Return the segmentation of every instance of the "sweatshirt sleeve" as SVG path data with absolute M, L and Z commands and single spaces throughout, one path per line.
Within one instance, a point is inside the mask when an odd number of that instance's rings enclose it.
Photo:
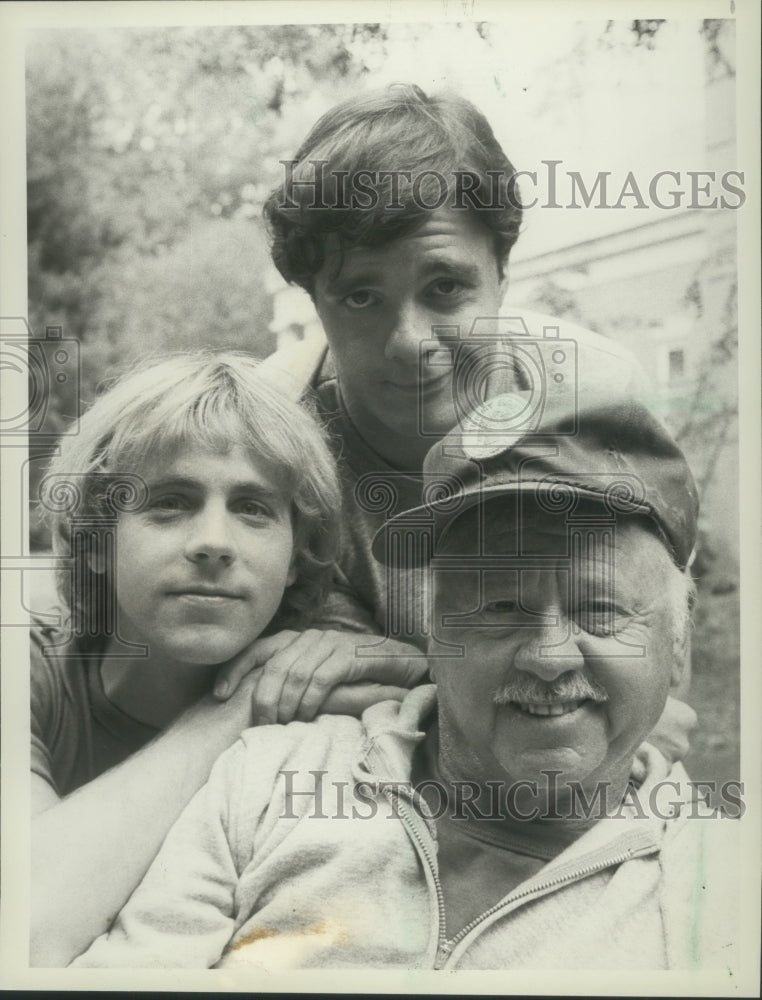
M 207 784 L 194 796 L 169 833 L 146 875 L 117 917 L 110 931 L 97 938 L 86 952 L 70 963 L 75 967 L 186 968 L 209 968 L 217 962 L 233 933 L 235 920 L 234 904 L 238 873 L 231 844 L 231 826 L 236 821 L 231 812 L 236 802 L 245 749 L 240 740 L 216 762 Z

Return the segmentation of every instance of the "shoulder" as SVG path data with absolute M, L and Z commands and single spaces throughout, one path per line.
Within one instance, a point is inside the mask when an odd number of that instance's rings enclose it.
M 672 768 L 665 783 L 678 790 L 673 796 L 678 806 L 676 815 L 665 820 L 660 859 L 666 913 L 678 917 L 684 909 L 682 918 L 694 938 L 702 941 L 702 950 L 711 951 L 719 940 L 726 941 L 736 911 L 741 877 L 741 852 L 744 822 L 730 818 L 721 811 L 710 806 L 700 797 L 681 764 L 677 763 Z
M 94 717 L 92 690 L 100 659 L 96 646 L 83 648 L 64 624 L 60 626 L 37 624 L 30 629 L 30 699 L 33 731 L 44 740 L 54 754 L 63 749 L 73 752 L 76 746 L 87 744 Z
M 674 783 L 673 799 L 680 801 L 676 816 L 664 820 L 664 836 L 659 857 L 661 876 L 661 906 L 670 967 L 705 967 L 717 965 L 731 968 L 739 941 L 737 918 L 742 875 L 742 855 L 743 821 L 727 818 L 720 810 L 711 808 L 697 796 L 695 787 L 680 764 L 675 764 L 664 784 Z
M 226 802 L 229 817 L 241 813 L 249 817 L 271 811 L 286 796 L 299 789 L 299 804 L 307 808 L 306 799 L 316 788 L 316 774 L 320 782 L 327 775 L 336 780 L 349 780 L 363 749 L 364 731 L 361 721 L 350 717 L 325 715 L 309 723 L 302 722 L 254 727 L 244 731 L 236 743 L 217 760 L 210 776 L 210 782 Z
M 46 691 L 51 692 L 70 688 L 72 684 L 84 678 L 82 661 L 77 655 L 75 646 L 64 625 L 52 625 L 36 621 L 30 629 L 30 647 L 31 691 L 33 703 L 36 697 L 43 696 Z
M 702 813 L 687 811 L 671 824 L 673 828 L 665 840 L 660 856 L 661 874 L 661 906 L 671 967 L 713 967 L 732 968 L 737 961 L 737 951 L 740 942 L 739 903 L 744 877 L 742 855 L 742 821 L 723 817 L 718 813 Z
M 591 387 L 596 385 L 605 388 L 607 395 L 640 397 L 648 391 L 649 379 L 640 363 L 629 349 L 610 337 L 560 318 L 518 307 L 514 309 L 504 305 L 500 313 L 503 334 L 507 337 L 530 337 L 540 355 L 554 354 L 553 363 L 561 366 L 577 386 Z M 562 360 L 557 360 L 559 350 L 564 356 Z
M 720 880 L 720 872 L 736 865 L 741 839 L 742 822 L 732 819 L 701 801 L 695 799 L 688 803 L 683 803 L 678 816 L 667 821 L 664 842 L 662 848 L 662 866 L 688 875 L 700 871 L 709 875 L 713 872 Z
M 293 399 L 299 399 L 322 381 L 324 370 L 328 364 L 328 347 L 324 338 L 315 336 L 280 348 L 261 362 L 260 371 L 272 380 Z
M 30 631 L 30 674 L 31 770 L 46 781 L 60 794 L 73 790 L 71 783 L 89 731 L 90 710 L 89 705 L 87 665 L 77 653 L 76 648 L 65 627 L 36 623 Z
M 246 730 L 235 744 L 218 759 L 213 768 L 206 789 L 206 794 L 222 818 L 231 849 L 241 865 L 245 866 L 256 853 L 257 846 L 266 841 L 271 847 L 288 837 L 295 824 L 313 811 L 325 792 L 352 780 L 353 766 L 361 752 L 363 737 L 362 725 L 358 720 L 342 716 L 321 716 L 314 722 L 261 726 Z
M 290 768 L 300 770 L 338 770 L 351 769 L 362 748 L 364 737 L 364 727 L 359 719 L 341 715 L 321 715 L 311 722 L 295 722 L 285 725 L 273 725 L 250 728 L 243 733 L 238 744 L 238 753 L 248 766 L 255 767 L 260 778 L 267 773 L 274 775 L 280 770 Z
M 256 769 L 258 775 L 276 775 L 279 770 L 290 769 L 310 774 L 320 771 L 338 779 L 343 776 L 386 777 L 392 780 L 409 780 L 412 749 L 423 737 L 425 728 L 436 706 L 436 687 L 431 683 L 412 688 L 401 703 L 391 699 L 369 706 L 359 719 L 345 715 L 320 714 L 313 722 L 293 722 L 289 724 L 254 727 L 244 731 L 232 753 L 237 755 L 239 766 Z M 369 769 L 369 753 L 373 758 L 373 766 Z

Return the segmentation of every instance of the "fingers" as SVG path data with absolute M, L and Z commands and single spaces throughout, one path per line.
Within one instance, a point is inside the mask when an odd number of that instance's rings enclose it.
M 415 646 L 388 638 L 382 640 L 383 646 L 376 636 L 353 635 L 355 647 L 368 647 L 355 659 L 355 669 L 351 678 L 345 678 L 346 682 L 359 681 L 374 681 L 380 684 L 413 688 L 427 677 L 428 661 L 426 655 Z M 374 644 L 379 644 L 379 655 L 374 655 Z
M 269 637 L 255 641 L 218 669 L 214 687 L 214 696 L 220 700 L 227 700 L 238 688 L 242 679 L 251 671 L 267 663 L 278 650 L 287 647 L 300 633 L 289 630 L 284 630 Z
M 668 698 L 668 702 L 673 702 L 673 706 L 675 713 L 675 717 L 687 735 L 696 728 L 698 724 L 698 716 L 694 709 L 686 703 L 678 699 Z
M 294 719 L 309 721 L 320 711 L 330 693 L 340 685 L 350 685 L 356 689 L 347 703 L 350 714 L 358 714 L 375 701 L 393 697 L 423 680 L 427 669 L 427 658 L 415 647 L 391 640 L 384 642 L 384 655 L 357 656 L 357 647 L 372 646 L 374 637 L 368 635 L 327 630 L 309 629 L 302 633 L 288 633 L 289 641 L 278 645 L 265 665 L 255 696 L 253 710 L 255 724 L 287 723 Z M 360 694 L 360 682 L 372 682 L 364 685 Z
M 351 674 L 352 667 L 348 660 L 347 644 L 336 643 L 337 633 L 311 629 L 302 633 L 289 645 L 275 654 L 266 664 L 256 695 L 255 721 L 262 723 L 288 722 L 295 718 L 302 702 L 308 692 L 304 713 L 299 714 L 300 719 L 312 718 L 333 686 Z
M 308 682 L 304 687 L 297 702 L 297 687 L 289 688 L 288 683 L 284 687 L 281 705 L 283 713 L 292 712 L 292 717 L 304 721 L 310 721 L 321 711 L 328 696 L 352 673 L 347 657 L 353 655 L 351 650 L 341 646 L 334 648 L 327 657 L 317 668 Z
M 633 759 L 630 771 L 630 779 L 638 785 L 644 781 L 647 774 L 647 767 L 645 761 L 640 759 L 636 754 Z
M 409 692 L 409 688 L 390 685 L 384 685 L 371 682 L 360 682 L 355 684 L 345 685 L 340 685 L 327 696 L 321 707 L 322 713 L 333 714 L 344 714 L 358 717 L 369 707 L 382 701 L 389 700 L 402 701 Z

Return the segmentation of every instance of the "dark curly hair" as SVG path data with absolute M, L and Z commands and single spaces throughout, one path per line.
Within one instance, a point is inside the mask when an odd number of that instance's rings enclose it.
M 293 160 L 283 160 L 284 182 L 268 197 L 264 209 L 274 263 L 284 279 L 314 294 L 313 281 L 324 262 L 326 237 L 336 233 L 343 248 L 359 245 L 380 246 L 417 230 L 431 211 L 444 205 L 479 213 L 480 220 L 493 232 L 495 253 L 500 277 L 519 232 L 522 214 L 515 169 L 498 143 L 486 118 L 467 99 L 451 94 L 428 96 L 417 86 L 398 84 L 344 101 L 321 117 L 307 136 Z

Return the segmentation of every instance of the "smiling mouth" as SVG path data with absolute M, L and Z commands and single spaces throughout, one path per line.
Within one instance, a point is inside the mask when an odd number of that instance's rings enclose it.
M 586 703 L 589 699 L 583 699 L 557 703 L 534 703 L 512 702 L 512 707 L 526 714 L 543 717 L 555 717 L 569 714 L 577 710 L 582 705 Z

